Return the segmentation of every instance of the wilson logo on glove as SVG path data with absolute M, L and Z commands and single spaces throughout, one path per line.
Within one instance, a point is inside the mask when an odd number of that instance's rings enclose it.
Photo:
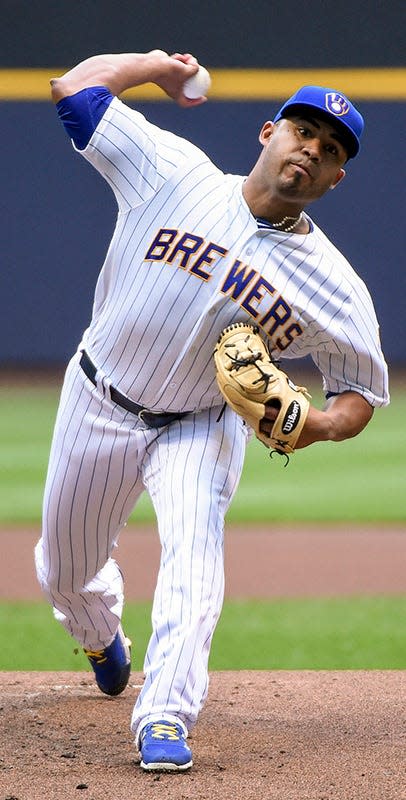
M 283 421 L 282 427 L 282 431 L 285 435 L 291 433 L 296 427 L 300 420 L 300 405 L 295 399 L 289 406 L 286 414 Z

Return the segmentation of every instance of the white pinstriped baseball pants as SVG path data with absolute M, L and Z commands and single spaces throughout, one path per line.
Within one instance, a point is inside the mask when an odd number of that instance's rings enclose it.
M 87 379 L 79 366 L 77 353 L 67 369 L 54 432 L 44 497 L 42 537 L 37 545 L 35 554 L 38 579 L 54 610 L 55 616 L 81 645 L 91 649 L 106 647 L 114 637 L 123 609 L 123 579 L 119 568 L 112 556 L 121 530 L 144 488 L 149 492 L 157 517 L 162 553 L 152 612 L 153 631 L 145 657 L 145 683 L 135 706 L 131 726 L 133 731 L 149 717 L 176 715 L 191 729 L 207 695 L 209 649 L 222 604 L 224 592 L 223 535 L 224 516 L 239 482 L 247 438 L 247 430 L 241 419 L 227 408 L 218 422 L 219 408 L 192 415 L 158 430 L 148 429 L 133 416 L 111 402 Z

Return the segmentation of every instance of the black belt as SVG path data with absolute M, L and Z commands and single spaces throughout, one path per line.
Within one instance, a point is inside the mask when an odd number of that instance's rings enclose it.
M 172 422 L 180 419 L 186 415 L 186 413 L 170 413 L 150 411 L 135 403 L 116 389 L 114 386 L 110 386 L 109 391 L 110 397 L 113 402 L 135 415 L 150 428 L 156 428 L 166 426 Z M 95 386 L 97 385 L 96 379 L 97 369 L 85 351 L 82 352 L 81 358 L 79 363 L 84 373 Z

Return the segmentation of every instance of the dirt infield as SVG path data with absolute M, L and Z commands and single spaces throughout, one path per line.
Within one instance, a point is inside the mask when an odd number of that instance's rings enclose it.
M 297 800 L 404 800 L 406 795 L 405 746 L 406 742 L 405 681 L 403 672 L 265 672 L 213 673 L 209 698 L 191 738 L 195 765 L 188 775 L 147 775 L 140 770 L 128 726 L 132 705 L 142 679 L 141 674 L 133 674 L 130 687 L 118 699 L 101 696 L 87 675 L 75 673 L 0 673 L 2 724 L 0 763 L 0 800 L 113 800 L 159 800 Z
M 134 800 L 259 800 L 374 800 L 406 800 L 406 671 L 298 672 L 213 672 L 207 702 L 191 738 L 194 757 L 193 771 L 184 775 L 146 775 L 140 770 L 129 726 L 132 706 L 142 683 L 143 675 L 133 672 L 129 686 L 119 698 L 109 698 L 99 693 L 88 673 L 0 673 L 0 800 Z M 227 530 L 225 545 L 226 567 L 226 593 L 228 597 L 316 596 L 405 593 L 406 529 L 400 528 L 351 529 L 343 526 L 325 531 L 320 528 Z M 157 537 L 148 529 L 135 528 L 124 532 L 116 556 L 125 573 L 127 599 L 151 599 L 159 555 Z M 39 531 L 1 531 L 4 556 L 0 594 L 3 599 L 41 599 L 31 559 Z
M 295 597 L 371 594 L 403 594 L 406 588 L 405 568 L 406 560 L 406 526 L 352 527 L 348 524 L 329 528 L 304 526 L 290 528 L 286 526 L 246 528 L 242 527 L 227 527 L 225 537 L 226 597 Z M 115 556 L 124 572 L 127 600 L 147 600 L 152 598 L 159 558 L 159 540 L 153 528 L 130 525 L 121 535 Z M 0 530 L 4 562 L 0 582 L 0 599 L 17 600 L 43 599 L 34 573 L 33 550 L 40 533 L 37 529 L 23 530 Z

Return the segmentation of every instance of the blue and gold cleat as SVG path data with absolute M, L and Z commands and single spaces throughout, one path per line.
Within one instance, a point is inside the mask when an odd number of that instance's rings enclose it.
M 114 696 L 119 694 L 124 690 L 128 683 L 131 670 L 131 641 L 124 635 L 121 624 L 112 643 L 103 649 L 94 651 L 86 649 L 84 651 L 94 671 L 97 685 L 102 692 L 108 695 Z
M 140 734 L 139 747 L 141 758 L 140 766 L 143 770 L 164 772 L 185 771 L 193 765 L 192 753 L 186 742 L 186 734 L 183 725 L 166 720 L 159 720 L 145 725 Z

